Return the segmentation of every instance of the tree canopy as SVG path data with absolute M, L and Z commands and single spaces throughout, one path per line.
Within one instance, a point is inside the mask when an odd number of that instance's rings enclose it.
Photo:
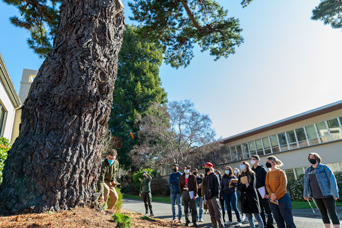
M 332 28 L 337 29 L 341 29 L 342 27 L 342 0 L 321 0 L 320 4 L 313 10 L 313 14 L 312 19 L 315 20 L 321 20 L 326 24 L 330 24 Z
M 118 77 L 115 83 L 115 88 L 113 96 L 113 103 L 109 123 L 109 128 L 113 135 L 121 138 L 123 143 L 121 148 L 118 150 L 120 162 L 120 164 L 127 168 L 132 164 L 128 153 L 137 142 L 137 135 L 139 128 L 135 127 L 138 115 L 144 115 L 152 103 L 157 103 L 159 104 L 167 102 L 167 95 L 161 85 L 161 80 L 159 76 L 159 68 L 162 63 L 162 48 L 157 44 L 143 40 L 136 34 L 137 28 L 133 26 L 127 26 L 123 34 L 123 43 L 122 48 L 119 54 Z M 133 133 L 133 138 L 129 135 Z

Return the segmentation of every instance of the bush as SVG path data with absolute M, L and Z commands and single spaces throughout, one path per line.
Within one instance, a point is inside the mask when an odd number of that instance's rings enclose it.
M 121 228 L 130 228 L 132 224 L 132 220 L 129 216 L 117 213 L 114 213 L 112 217 L 113 217 L 114 222 L 118 223 L 116 227 Z
M 151 189 L 152 195 L 169 195 L 169 188 L 168 181 L 166 179 L 160 178 L 153 178 L 151 182 Z
M 4 167 L 4 164 L 8 154 L 9 149 L 10 151 L 11 145 L 7 139 L 3 137 L 0 137 L 0 185 L 2 182 L 2 171 Z
M 287 189 L 290 196 L 291 200 L 296 201 L 304 201 L 303 197 L 304 185 L 304 175 L 301 175 L 297 180 L 293 180 L 288 182 Z M 336 180 L 338 185 L 339 191 L 339 197 L 338 201 L 342 201 L 341 196 L 342 198 L 342 172 L 340 171 L 336 172 L 334 172 Z
M 118 199 L 114 207 L 115 210 L 117 211 L 121 211 L 122 205 L 123 193 L 120 192 L 122 191 L 118 188 L 116 188 L 116 191 L 118 195 Z

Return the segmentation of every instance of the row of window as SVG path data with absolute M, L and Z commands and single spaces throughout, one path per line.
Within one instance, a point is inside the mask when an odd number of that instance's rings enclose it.
M 285 171 L 287 178 L 288 181 L 292 180 L 296 180 L 302 176 L 304 175 L 305 171 L 308 167 L 299 167 L 301 168 L 287 169 Z M 342 171 L 342 162 L 338 162 L 340 163 L 332 163 L 326 164 L 333 172 Z
M 6 111 L 2 105 L 1 106 L 1 101 L 0 104 L 0 137 L 3 136 L 5 125 L 6 115 Z
M 242 160 L 250 158 L 253 155 L 257 155 L 261 156 L 278 152 L 281 152 L 290 150 L 314 145 L 318 144 L 342 139 L 342 117 L 337 118 L 310 125 L 270 136 L 233 146 L 229 148 L 228 156 L 226 162 L 230 162 Z

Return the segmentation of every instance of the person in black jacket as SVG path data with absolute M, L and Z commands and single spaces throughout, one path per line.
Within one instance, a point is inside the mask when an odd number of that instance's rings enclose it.
M 213 228 L 217 228 L 217 224 L 218 224 L 220 228 L 224 228 L 224 226 L 221 215 L 221 210 L 220 212 L 218 203 L 219 195 L 219 188 L 220 186 L 218 177 L 214 174 L 214 171 L 212 163 L 208 162 L 207 163 L 203 165 L 205 167 L 206 175 L 203 181 L 202 188 L 202 193 L 204 196 L 204 202 L 208 205 L 209 211 L 211 218 L 212 226 Z
M 261 196 L 259 191 L 257 191 L 259 199 L 259 201 L 261 209 L 261 216 L 265 225 L 267 225 L 265 227 L 269 228 L 273 228 L 273 218 L 269 205 L 269 196 L 267 193 L 266 189 L 265 190 L 266 194 L 263 196 Z M 252 169 L 255 173 L 256 177 L 256 188 L 258 189 L 262 187 L 264 187 L 265 189 L 265 183 L 267 171 L 262 165 L 259 165 L 260 158 L 258 155 L 254 155 L 251 157 L 251 161 Z M 267 215 L 267 222 L 266 224 L 265 211 Z
M 242 212 L 247 214 L 248 220 L 250 224 L 250 228 L 255 228 L 255 225 L 252 216 L 252 213 L 258 222 L 258 227 L 264 227 L 264 224 L 260 215 L 261 210 L 260 207 L 259 201 L 256 188 L 256 181 L 255 174 L 250 167 L 249 163 L 245 162 L 240 163 L 240 168 L 242 171 L 238 181 L 238 188 L 241 192 L 241 196 Z M 244 180 L 246 180 L 246 183 L 244 183 Z
M 236 185 L 237 187 L 237 182 L 233 183 L 233 179 L 235 181 L 239 180 L 233 175 L 233 171 L 230 166 L 226 166 L 225 171 L 225 173 L 222 178 L 221 183 L 221 187 L 220 196 L 225 202 L 227 210 L 228 216 L 229 221 L 227 221 L 226 225 L 231 225 L 232 223 L 232 217 L 231 206 L 234 209 L 238 222 L 235 226 L 241 227 L 242 225 L 239 209 L 238 211 L 237 206 L 237 198 L 235 190 Z M 223 205 L 223 209 L 224 211 L 224 207 Z

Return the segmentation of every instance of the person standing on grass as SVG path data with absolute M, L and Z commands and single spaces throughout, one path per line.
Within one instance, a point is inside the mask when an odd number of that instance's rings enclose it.
M 145 170 L 143 173 L 143 180 L 141 181 L 140 190 L 139 196 L 142 197 L 145 207 L 145 215 L 146 217 L 148 213 L 148 209 L 150 209 L 150 216 L 154 216 L 151 203 L 152 199 L 151 190 L 151 182 L 152 178 Z
M 224 201 L 227 209 L 228 217 L 229 221 L 227 221 L 226 225 L 232 225 L 232 214 L 231 207 L 233 207 L 238 223 L 234 226 L 240 227 L 243 225 L 242 224 L 239 211 L 237 208 L 237 198 L 235 190 L 237 183 L 233 183 L 232 179 L 233 180 L 239 180 L 233 175 L 233 171 L 230 166 L 226 166 L 225 171 L 225 173 L 222 178 L 221 183 L 221 187 L 220 196 Z
M 197 209 L 197 205 L 199 209 L 197 212 L 197 219 L 196 217 L 197 222 L 203 222 L 203 198 L 201 192 L 201 188 L 203 180 L 204 175 L 202 174 L 198 174 L 198 170 L 197 169 L 193 169 L 192 173 L 195 175 L 198 187 L 197 189 L 198 195 L 195 202 L 196 206 L 196 211 Z
M 241 192 L 237 187 L 236 191 L 237 197 L 237 201 L 238 209 L 240 213 L 240 217 L 242 222 L 244 221 L 248 222 L 248 218 L 243 214 L 245 213 L 242 213 L 241 198 Z M 238 180 L 240 175 L 241 174 L 239 169 L 238 168 L 234 168 L 234 175 Z
M 339 197 L 338 188 L 335 176 L 329 167 L 323 164 L 321 164 L 322 160 L 320 156 L 316 153 L 310 153 L 308 157 L 309 162 L 313 165 L 306 169 L 304 177 L 304 199 L 308 201 L 308 197 L 312 197 L 317 207 L 321 214 L 323 222 L 326 228 L 331 228 L 330 219 L 332 221 L 334 228 L 340 228 L 340 223 L 338 215 L 336 211 L 336 201 Z
M 178 223 L 176 222 L 182 223 L 182 219 L 181 221 L 182 215 L 182 204 L 181 206 L 182 199 L 181 194 L 179 190 L 179 181 L 182 174 L 183 173 L 179 172 L 179 165 L 177 164 L 173 164 L 172 168 L 173 172 L 169 175 L 170 195 L 171 201 L 172 211 L 173 217 L 172 222 L 174 223 Z M 176 205 L 178 205 L 178 220 L 177 222 L 176 213 Z
M 253 219 L 252 215 L 255 215 L 254 216 L 258 222 L 258 227 L 264 227 L 264 224 L 260 215 L 261 210 L 257 193 L 256 186 L 256 179 L 254 171 L 250 168 L 250 166 L 248 162 L 243 162 L 240 164 L 240 168 L 242 171 L 238 181 L 238 188 L 241 192 L 241 196 L 242 212 L 246 214 L 247 215 L 250 226 L 250 228 L 255 228 L 254 220 Z
M 269 156 L 266 160 L 266 167 L 272 169 L 267 174 L 265 184 L 267 191 L 270 196 L 271 201 L 270 202 L 270 207 L 277 224 L 277 228 L 285 228 L 285 222 L 287 228 L 294 228 L 296 227 L 293 220 L 292 211 L 292 205 L 290 197 L 287 191 L 287 180 L 285 172 L 278 168 L 284 164 L 278 159 L 274 156 Z
M 185 226 L 189 226 L 190 222 L 189 217 L 189 204 L 191 210 L 193 227 L 197 227 L 196 219 L 197 213 L 195 201 L 197 195 L 197 191 L 198 187 L 196 177 L 191 172 L 191 166 L 187 164 L 184 168 L 184 172 L 180 178 L 179 185 L 179 189 L 182 195 L 184 209 L 185 217 L 186 221 Z
M 202 193 L 204 196 L 204 200 L 208 206 L 209 211 L 211 219 L 212 226 L 213 228 L 217 228 L 219 225 L 219 228 L 224 228 L 224 224 L 221 216 L 221 212 L 219 208 L 218 202 L 219 196 L 219 191 L 220 185 L 218 177 L 214 174 L 214 169 L 212 163 L 208 162 L 202 166 L 206 167 L 205 168 L 206 175 L 203 181 L 202 188 Z
M 225 213 L 224 202 L 224 198 L 223 200 L 220 196 L 219 199 L 220 205 L 222 212 L 222 217 L 224 224 L 225 222 Z M 221 183 L 222 177 L 222 175 L 220 171 L 215 170 L 215 173 L 219 179 L 220 184 Z
M 116 177 L 117 174 L 119 170 L 119 162 L 116 160 L 117 152 L 115 149 L 112 149 L 108 151 L 106 158 L 102 163 L 101 168 L 101 170 L 98 182 L 98 189 L 101 194 L 101 198 L 100 199 L 101 203 L 107 203 L 108 199 L 108 196 L 110 196 L 110 201 L 108 202 L 108 206 L 107 210 L 113 210 L 114 207 L 118 199 L 118 195 L 115 188 L 117 186 Z
M 263 196 L 261 196 L 259 191 L 257 191 L 259 199 L 259 203 L 261 208 L 261 216 L 265 225 L 267 225 L 264 227 L 270 228 L 274 228 L 273 223 L 273 217 L 270 208 L 269 203 L 269 199 L 268 201 L 269 196 L 266 191 L 266 194 Z M 267 171 L 266 170 L 262 165 L 259 165 L 260 158 L 258 155 L 254 155 L 251 157 L 251 161 L 252 169 L 255 173 L 256 177 L 256 188 L 258 189 L 264 187 L 265 189 L 266 190 L 265 183 Z M 265 211 L 267 215 L 267 223 L 266 220 Z

